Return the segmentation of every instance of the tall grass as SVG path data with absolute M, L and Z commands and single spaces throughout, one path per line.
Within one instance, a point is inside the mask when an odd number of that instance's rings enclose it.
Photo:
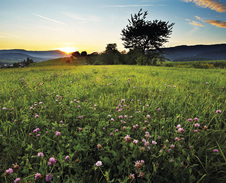
M 49 174 L 53 175 L 51 182 L 224 182 L 226 178 L 225 111 L 225 70 L 221 69 L 207 70 L 180 68 L 134 66 L 53 66 L 0 70 L 0 170 L 1 174 L 0 182 L 13 182 L 16 178 L 20 178 L 22 182 L 45 182 L 48 178 Z M 48 163 L 51 157 L 55 158 L 56 163 Z M 7 171 L 14 165 L 13 174 Z M 45 156 L 37 156 L 41 151 Z M 19 167 L 15 168 L 17 162 Z

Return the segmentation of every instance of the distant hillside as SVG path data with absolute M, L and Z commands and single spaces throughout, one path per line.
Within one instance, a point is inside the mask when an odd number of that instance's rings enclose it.
M 184 46 L 179 46 L 167 48 L 164 48 L 162 49 L 165 57 L 167 60 L 176 61 L 193 61 L 212 60 L 226 60 L 226 44 L 218 44 L 214 45 L 204 45 Z
M 51 59 L 60 58 L 68 56 L 65 53 L 58 50 L 50 51 L 29 51 L 21 49 L 13 49 L 11 50 L 0 50 L 0 63 L 10 63 L 23 61 L 25 59 L 26 61 L 27 57 L 28 57 L 36 62 L 39 62 Z
M 29 66 L 34 67 L 51 66 L 71 66 L 82 65 L 86 65 L 86 61 L 85 57 L 76 58 L 72 57 L 65 57 L 63 58 L 53 59 L 37 63 L 34 63 Z

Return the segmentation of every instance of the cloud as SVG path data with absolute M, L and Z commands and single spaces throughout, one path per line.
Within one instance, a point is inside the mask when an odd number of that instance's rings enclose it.
M 32 14 L 36 16 L 44 19 L 47 20 L 48 20 L 59 24 L 68 25 L 64 23 L 50 18 L 46 17 L 43 16 L 38 14 L 32 13 Z
M 118 8 L 122 8 L 137 7 L 143 7 L 158 6 L 167 6 L 163 4 L 152 5 L 154 4 L 137 4 L 135 5 L 116 5 L 108 6 L 106 7 Z
M 0 32 L 0 37 L 18 37 L 18 36 L 13 34 L 2 32 Z
M 204 22 L 208 23 L 217 27 L 226 28 L 226 22 L 224 22 L 217 20 L 205 20 Z
M 224 22 L 217 20 L 204 20 L 201 18 L 197 16 L 195 16 L 197 19 L 202 21 L 203 22 L 208 23 L 217 27 L 226 28 L 226 22 Z
M 190 23 L 188 24 L 192 24 L 192 25 L 204 27 L 205 26 L 195 21 L 191 21 L 190 19 L 184 19 L 186 20 Z
M 87 16 L 82 16 L 77 14 L 71 13 L 66 12 L 65 14 L 64 12 L 65 15 L 76 20 L 78 20 L 84 22 L 97 22 L 101 21 L 101 18 L 97 16 L 93 16 L 92 15 L 90 16 L 89 16 L 85 15 Z
M 206 8 L 211 8 L 209 9 L 214 10 L 218 12 L 226 12 L 226 5 L 223 4 L 217 1 L 213 0 L 182 0 L 185 2 L 192 2 L 201 7 Z

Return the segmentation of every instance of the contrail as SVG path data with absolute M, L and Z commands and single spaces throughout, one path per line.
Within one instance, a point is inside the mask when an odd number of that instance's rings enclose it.
M 57 23 L 65 25 L 68 25 L 64 23 L 50 18 L 42 16 L 38 14 L 32 13 L 34 15 L 47 20 Z

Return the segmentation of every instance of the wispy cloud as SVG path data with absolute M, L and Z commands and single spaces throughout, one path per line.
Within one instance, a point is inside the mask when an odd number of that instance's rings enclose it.
M 18 37 L 18 36 L 13 34 L 2 32 L 0 32 L 0 37 Z
M 204 27 L 205 26 L 195 21 L 191 21 L 190 19 L 184 19 L 186 20 L 190 23 L 189 24 L 193 25 L 198 26 Z
M 33 13 L 32 14 L 43 19 L 48 20 L 59 24 L 68 25 L 64 23 L 50 18 L 37 14 Z
M 211 8 L 209 9 L 214 10 L 218 12 L 226 12 L 226 5 L 223 4 L 217 1 L 213 0 L 182 0 L 185 2 L 192 2 L 201 7 L 206 8 Z
M 79 21 L 86 22 L 97 22 L 101 21 L 101 17 L 90 15 L 84 15 L 84 16 L 72 13 L 66 12 L 64 14 L 69 17 Z
M 217 20 L 205 20 L 200 17 L 196 16 L 195 16 L 197 19 L 202 21 L 203 22 L 208 23 L 217 27 L 226 28 L 226 22 L 224 22 Z
M 144 7 L 159 6 L 167 6 L 164 4 L 137 4 L 135 5 L 117 5 L 107 6 L 105 7 L 114 8 L 122 8 L 137 7 Z
M 206 20 L 205 22 L 213 25 L 218 27 L 225 28 L 226 28 L 226 22 L 224 22 L 217 20 Z

